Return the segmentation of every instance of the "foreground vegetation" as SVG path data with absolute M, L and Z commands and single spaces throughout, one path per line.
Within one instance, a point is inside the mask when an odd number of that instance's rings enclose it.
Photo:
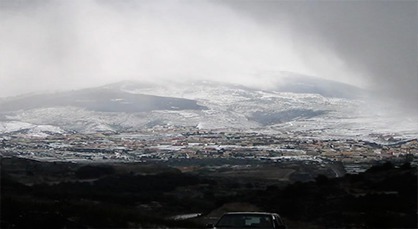
M 209 174 L 186 173 L 174 168 L 159 165 L 129 164 L 84 164 L 39 162 L 16 158 L 2 158 L 1 189 L 1 228 L 122 228 L 167 227 L 187 227 L 191 228 L 202 227 L 225 210 L 236 210 L 240 211 L 255 210 L 277 212 L 283 216 L 290 227 L 307 227 L 402 228 L 417 228 L 417 170 L 408 164 L 396 167 L 389 162 L 372 168 L 363 173 L 331 179 L 324 175 L 318 175 L 314 181 L 288 184 L 265 182 L 261 176 L 258 180 L 236 180 L 231 177 L 216 177 Z M 200 217 L 187 220 L 175 220 L 172 216 L 186 213 L 203 213 Z M 224 206 L 236 206 L 231 209 Z

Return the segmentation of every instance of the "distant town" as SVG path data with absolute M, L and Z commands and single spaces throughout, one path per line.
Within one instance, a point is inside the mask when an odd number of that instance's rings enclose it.
M 194 128 L 180 127 L 161 127 L 145 130 L 119 133 L 111 132 L 103 132 L 87 134 L 75 133 L 59 134 L 55 133 L 47 136 L 34 136 L 18 132 L 0 135 L 0 155 L 4 157 L 14 156 L 44 161 L 101 162 L 168 162 L 176 160 L 223 159 L 241 159 L 276 163 L 294 161 L 322 164 L 326 164 L 330 162 L 338 162 L 343 164 L 346 173 L 358 173 L 364 171 L 372 165 L 381 162 L 389 161 L 400 164 L 407 162 L 414 166 L 418 165 L 418 139 L 401 140 L 386 136 L 376 136 L 385 139 L 386 143 L 379 143 L 353 139 L 316 139 L 304 137 L 296 137 L 290 134 L 272 135 L 253 132 L 240 132 L 200 130 Z

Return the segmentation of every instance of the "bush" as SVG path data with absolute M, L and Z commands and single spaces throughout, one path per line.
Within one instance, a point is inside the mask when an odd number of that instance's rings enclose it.
M 77 178 L 82 179 L 90 179 L 99 178 L 108 175 L 114 174 L 115 171 L 113 167 L 109 166 L 94 166 L 89 165 L 81 167 L 76 171 L 76 173 L 75 174 Z

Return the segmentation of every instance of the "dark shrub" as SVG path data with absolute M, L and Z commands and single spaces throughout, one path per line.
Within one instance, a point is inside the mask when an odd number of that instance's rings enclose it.
M 90 179 L 99 178 L 104 176 L 113 174 L 115 172 L 113 167 L 109 166 L 94 166 L 89 165 L 81 167 L 76 171 L 76 173 L 75 174 L 77 178 L 82 179 Z

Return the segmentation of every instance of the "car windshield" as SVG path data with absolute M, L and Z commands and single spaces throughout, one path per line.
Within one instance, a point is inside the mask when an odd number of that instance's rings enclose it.
M 216 225 L 216 227 L 240 228 L 246 227 L 255 228 L 272 228 L 273 226 L 272 218 L 270 215 L 252 214 L 229 214 L 223 216 Z

